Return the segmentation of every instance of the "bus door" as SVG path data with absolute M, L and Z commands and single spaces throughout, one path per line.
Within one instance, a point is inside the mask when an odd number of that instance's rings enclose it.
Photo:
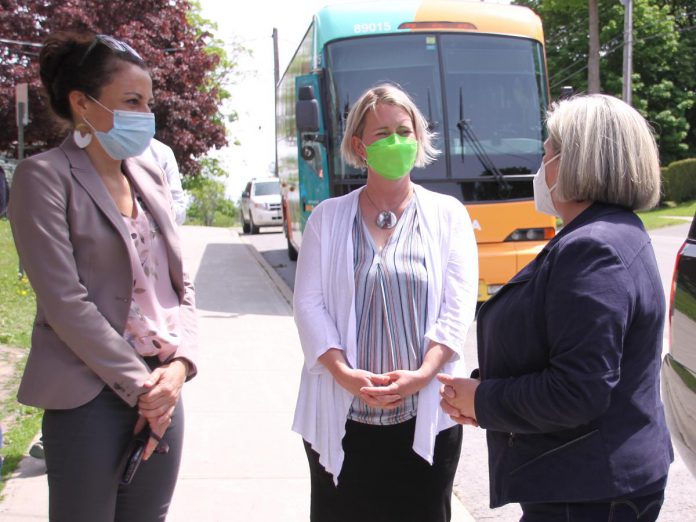
M 329 197 L 328 163 L 326 146 L 327 142 L 319 100 L 319 79 L 317 75 L 311 74 L 297 77 L 295 82 L 296 96 L 296 113 L 298 152 L 298 176 L 299 194 L 296 194 L 296 201 L 288 202 L 292 221 L 292 229 L 290 233 L 295 248 L 299 249 L 301 242 L 301 235 L 311 211 L 323 200 Z

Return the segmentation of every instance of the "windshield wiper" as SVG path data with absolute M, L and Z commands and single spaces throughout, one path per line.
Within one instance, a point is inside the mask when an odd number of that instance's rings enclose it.
M 428 119 L 427 117 L 428 129 L 430 132 L 434 132 L 439 122 L 434 121 L 432 115 L 432 104 L 430 88 L 428 88 L 427 91 Z
M 343 136 L 345 129 L 345 124 L 351 107 L 350 102 L 350 96 L 349 93 L 346 97 L 346 101 L 343 107 L 343 110 L 341 110 L 340 103 L 337 104 L 338 119 L 339 123 L 341 136 Z
M 488 155 L 473 130 L 469 119 L 464 118 L 463 103 L 463 91 L 460 86 L 459 95 L 459 119 L 457 126 L 460 132 L 461 152 L 461 157 L 464 161 L 464 137 L 470 142 L 476 156 L 484 168 L 493 175 L 503 196 L 509 196 L 513 188 Z

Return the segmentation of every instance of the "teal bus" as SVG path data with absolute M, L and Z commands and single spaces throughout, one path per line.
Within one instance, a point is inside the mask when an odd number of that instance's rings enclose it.
M 306 222 L 313 208 L 325 198 L 343 195 L 366 183 L 366 173 L 344 163 L 339 152 L 349 108 L 364 91 L 380 82 L 395 82 L 410 94 L 437 135 L 435 145 L 442 153 L 436 162 L 412 172 L 412 180 L 429 189 L 452 195 L 466 205 L 472 219 L 479 250 L 479 301 L 486 300 L 537 254 L 555 233 L 555 219 L 535 212 L 532 179 L 541 162 L 545 132 L 543 119 L 549 100 L 542 25 L 538 16 L 527 7 L 448 0 L 404 0 L 330 5 L 318 11 L 276 88 L 276 168 L 282 189 L 283 222 L 289 257 L 296 260 Z

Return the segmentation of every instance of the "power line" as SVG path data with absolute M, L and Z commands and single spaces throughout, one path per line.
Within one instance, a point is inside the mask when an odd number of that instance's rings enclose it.
M 0 38 L 0 43 L 11 44 L 26 46 L 39 47 L 43 47 L 43 44 L 25 41 L 21 41 L 2 38 Z
M 569 79 L 587 69 L 588 66 L 586 62 L 581 68 L 575 71 L 561 80 L 551 85 L 551 89 L 552 89 L 564 83 Z M 660 37 L 664 37 L 664 34 L 656 34 L 647 37 L 635 39 L 633 43 L 642 43 Z M 603 58 L 617 50 L 626 44 L 622 41 L 605 52 L 600 58 Z M 680 33 L 696 29 L 696 24 L 685 28 L 675 29 L 675 32 Z M 579 59 L 575 64 L 582 62 Z
M 601 45 L 604 53 L 602 57 L 616 50 L 616 43 L 619 47 L 623 47 L 623 32 Z M 574 62 L 560 70 L 555 72 L 550 78 L 551 81 L 567 70 L 576 66 L 577 64 L 586 62 L 586 59 L 582 59 Z M 641 30 L 648 29 L 664 21 L 661 20 L 659 21 L 655 21 L 641 26 Z M 588 68 L 585 66 L 565 78 L 560 83 Z M 686 17 L 696 13 L 696 9 L 679 15 L 679 18 Z M 654 35 L 641 39 L 637 39 L 633 42 L 641 42 L 662 35 Z M 675 29 L 677 33 L 683 32 L 685 28 Z M 553 85 L 559 85 L 557 83 Z
M 564 30 L 563 32 L 567 33 L 572 34 L 576 32 L 580 26 L 587 26 L 588 22 L 588 18 L 580 18 L 573 23 L 566 25 L 562 26 Z M 614 6 L 610 4 L 606 4 L 602 9 L 601 7 L 598 14 L 600 19 L 605 17 L 612 9 L 613 11 Z M 578 10 L 578 11 L 583 13 L 587 13 L 587 9 L 583 8 Z
M 569 25 L 563 26 L 563 33 L 571 35 L 576 32 L 578 28 L 582 25 L 587 25 L 589 19 L 581 19 Z M 610 4 L 605 4 L 604 8 L 600 10 L 598 17 L 600 19 L 605 18 L 614 8 L 614 6 Z M 579 61 L 578 62 L 574 62 L 560 70 L 555 72 L 553 76 L 555 77 L 576 66 Z M 582 9 L 582 13 L 587 13 L 587 9 Z M 613 39 L 608 42 L 610 43 L 615 39 Z M 578 74 L 576 72 L 572 74 Z

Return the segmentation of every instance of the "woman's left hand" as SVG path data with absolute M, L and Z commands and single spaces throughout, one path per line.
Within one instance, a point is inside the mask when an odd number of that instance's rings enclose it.
M 420 370 L 411 371 L 405 370 L 396 370 L 382 375 L 390 379 L 390 383 L 385 386 L 373 386 L 361 388 L 360 394 L 376 399 L 382 396 L 391 395 L 398 395 L 403 399 L 418 392 L 427 385 L 430 379 Z
M 145 385 L 147 391 L 138 398 L 138 412 L 151 423 L 163 424 L 171 417 L 180 395 L 181 389 L 186 379 L 187 371 L 187 364 L 183 361 L 178 359 L 154 369 Z

